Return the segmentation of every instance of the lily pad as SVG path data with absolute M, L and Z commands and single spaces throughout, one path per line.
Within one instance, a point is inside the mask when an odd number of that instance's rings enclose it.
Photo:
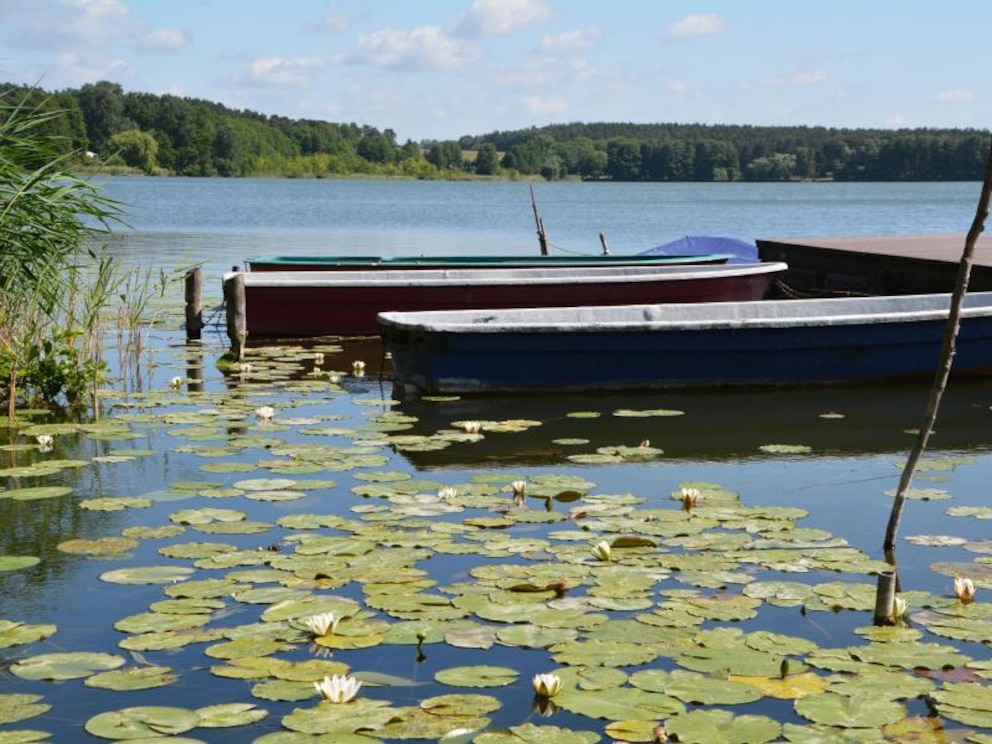
M 118 740 L 153 739 L 177 735 L 193 729 L 198 725 L 200 718 L 196 712 L 181 708 L 161 706 L 140 706 L 101 713 L 89 719 L 85 724 L 85 730 L 92 735 L 107 739 Z
M 10 667 L 10 671 L 18 677 L 31 680 L 64 680 L 85 678 L 100 672 L 115 669 L 125 664 L 123 656 L 91 652 L 68 652 L 37 655 L 20 660 Z
M 436 681 L 447 685 L 477 688 L 502 687 L 515 683 L 519 676 L 519 671 L 508 667 L 488 666 L 466 666 L 450 668 L 438 671 L 434 676 Z

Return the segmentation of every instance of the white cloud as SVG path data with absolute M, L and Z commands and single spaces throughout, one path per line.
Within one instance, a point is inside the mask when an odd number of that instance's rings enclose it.
M 769 80 L 768 83 L 771 86 L 784 86 L 803 87 L 817 84 L 827 79 L 827 73 L 821 70 L 798 73 L 793 75 Z
M 557 98 L 546 98 L 535 96 L 523 98 L 522 103 L 529 114 L 537 116 L 554 116 L 563 114 L 569 109 L 568 104 L 563 99 Z
M 77 10 L 90 17 L 96 18 L 100 18 L 108 16 L 127 16 L 129 12 L 128 7 L 117 0 L 60 0 L 61 4 L 66 7 Z
M 140 40 L 139 45 L 145 49 L 167 51 L 172 51 L 184 48 L 189 44 L 189 37 L 183 30 L 176 28 L 162 28 L 151 32 L 143 36 Z
M 664 36 L 666 40 L 675 41 L 695 37 L 716 35 L 722 32 L 725 27 L 724 19 L 716 14 L 701 14 L 688 16 L 670 26 Z
M 357 49 L 342 58 L 345 63 L 364 64 L 382 68 L 432 69 L 452 69 L 477 58 L 477 49 L 466 43 L 449 37 L 440 29 L 434 26 L 423 26 L 409 31 L 389 29 L 383 29 L 367 35 L 360 36 Z
M 313 74 L 323 67 L 322 61 L 317 58 L 284 59 L 280 58 L 260 58 L 251 62 L 240 77 L 241 82 L 267 86 L 286 86 L 296 88 L 304 88 L 309 87 Z
M 937 93 L 935 97 L 938 102 L 953 102 L 970 101 L 974 99 L 974 94 L 968 89 L 959 88 L 942 91 Z
M 673 94 L 678 95 L 683 95 L 686 91 L 686 87 L 684 83 L 679 81 L 676 81 L 669 84 L 666 88 L 667 91 Z
M 471 36 L 496 36 L 509 34 L 520 29 L 537 25 L 550 19 L 553 15 L 552 7 L 544 0 L 474 0 L 472 7 L 455 22 L 455 33 Z
M 130 78 L 132 71 L 127 63 L 119 59 L 106 57 L 102 55 L 81 55 L 74 52 L 64 52 L 59 54 L 57 63 L 59 80 L 70 86 L 76 86 L 94 82 L 98 80 L 121 81 Z
M 590 46 L 604 34 L 600 27 L 591 27 L 587 29 L 578 30 L 545 36 L 541 41 L 542 50 L 554 52 L 564 52 L 580 50 Z

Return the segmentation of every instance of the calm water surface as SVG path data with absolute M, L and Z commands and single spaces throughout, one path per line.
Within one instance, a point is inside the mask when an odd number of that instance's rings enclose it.
M 253 552 L 277 545 L 292 533 L 274 526 L 282 516 L 306 513 L 336 514 L 352 520 L 367 518 L 387 502 L 355 495 L 375 472 L 412 476 L 427 494 L 446 484 L 464 489 L 482 475 L 501 483 L 558 474 L 588 480 L 593 494 L 642 497 L 645 508 L 673 508 L 671 493 L 687 481 L 722 484 L 751 506 L 801 507 L 809 512 L 801 525 L 827 531 L 878 558 L 891 498 L 926 401 L 926 386 L 783 392 L 671 393 L 393 402 L 388 380 L 378 380 L 375 353 L 360 345 L 329 347 L 323 369 L 343 372 L 340 386 L 311 388 L 312 348 L 253 349 L 262 376 L 233 381 L 216 367 L 225 342 L 218 326 L 209 327 L 202 350 L 185 349 L 177 313 L 169 310 L 149 338 L 150 352 L 126 394 L 110 398 L 108 419 L 126 422 L 131 438 L 104 438 L 86 431 L 58 436 L 54 453 L 40 455 L 15 433 L 1 453 L 5 467 L 69 458 L 83 463 L 53 476 L 0 476 L 0 554 L 41 557 L 36 567 L 0 573 L 0 620 L 58 625 L 49 641 L 0 651 L 7 664 L 35 654 L 81 650 L 124 654 L 129 667 L 155 663 L 176 669 L 181 679 L 168 687 L 127 694 L 89 688 L 77 680 L 55 683 L 4 676 L 4 693 L 37 693 L 54 706 L 50 713 L 0 730 L 29 728 L 49 731 L 57 742 L 98 741 L 80 728 L 93 714 L 134 705 L 199 705 L 252 701 L 271 711 L 264 724 L 227 730 L 197 730 L 188 735 L 207 742 L 243 742 L 279 730 L 279 717 L 316 701 L 265 701 L 251 697 L 252 682 L 213 677 L 202 643 L 174 651 L 129 654 L 116 646 L 126 635 L 113 625 L 165 598 L 161 585 L 107 583 L 100 575 L 115 568 L 192 564 L 159 552 L 179 542 L 220 542 Z M 128 205 L 130 226 L 111 247 L 131 264 L 166 268 L 204 262 L 208 294 L 220 295 L 220 273 L 254 255 L 268 253 L 419 254 L 500 252 L 526 254 L 538 251 L 528 185 L 516 183 L 143 179 L 118 179 L 107 184 L 108 195 Z M 538 206 L 555 249 L 596 254 L 602 232 L 615 253 L 632 253 L 691 233 L 746 238 L 966 231 L 974 214 L 978 184 L 864 184 L 725 185 L 541 184 L 535 187 Z M 901 536 L 949 535 L 983 544 L 987 521 L 950 515 L 947 507 L 985 506 L 992 477 L 992 386 L 980 381 L 951 385 L 932 443 L 929 465 L 915 481 L 930 497 L 909 503 Z M 492 716 L 497 725 L 515 725 L 529 716 L 529 675 L 555 668 L 544 653 L 497 646 L 487 652 L 430 644 L 423 659 L 390 645 L 335 654 L 354 668 L 411 677 L 424 687 L 367 689 L 368 696 L 413 705 L 430 696 L 464 691 L 497 695 L 505 706 Z M 288 501 L 219 494 L 245 478 L 281 477 L 272 467 L 280 447 L 314 445 L 375 452 L 376 465 L 288 476 L 335 482 Z M 248 520 L 274 525 L 260 534 L 204 534 L 189 526 L 182 536 L 146 539 L 126 555 L 91 559 L 58 550 L 65 539 L 118 536 L 130 527 L 175 525 L 180 509 L 240 510 Z M 827 647 L 860 643 L 852 630 L 870 622 L 862 612 L 800 614 L 797 609 L 765 610 L 738 627 L 807 637 Z M 951 578 L 934 563 L 975 559 L 957 543 L 935 548 L 903 539 L 897 554 L 904 589 L 947 594 Z M 431 435 L 467 420 L 540 422 L 519 433 L 488 433 L 479 441 L 456 441 L 443 450 L 427 450 L 376 443 L 380 433 Z M 449 667 L 476 663 L 518 667 L 524 684 L 505 689 L 461 690 L 433 682 L 434 673 Z M 646 462 L 577 463 L 570 457 L 648 441 L 664 453 Z M 468 581 L 467 562 L 490 560 L 438 553 L 420 564 L 439 585 Z M 259 605 L 232 601 L 210 626 L 236 627 L 257 621 Z M 150 505 L 113 512 L 80 508 L 80 501 L 100 497 L 143 497 Z M 70 485 L 67 496 L 27 501 L 3 498 L 19 487 Z M 767 701 L 737 709 L 801 723 L 789 703 Z M 605 723 L 561 712 L 548 723 L 601 732 Z M 506 531 L 519 540 L 571 528 L 534 522 Z M 251 412 L 262 403 L 277 407 L 276 425 L 262 429 Z M 168 390 L 175 375 L 202 380 L 203 393 Z M 240 406 L 244 419 L 211 424 L 218 407 Z M 246 433 L 258 438 L 251 445 L 227 451 L 232 436 Z M 961 644 L 973 659 L 990 656 L 983 643 Z M 832 581 L 831 577 L 781 573 L 784 580 Z M 354 359 L 369 363 L 364 378 L 349 374 Z M 776 453 L 769 445 L 804 446 L 808 452 Z M 312 657 L 299 647 L 283 655 L 298 662 Z M 218 462 L 239 464 L 244 470 L 210 470 Z M 330 592 L 363 597 L 353 585 Z M 548 503 L 547 508 L 567 513 L 569 503 Z M 689 587 L 671 580 L 667 590 Z M 926 714 L 918 700 L 910 711 Z M 460 522 L 460 514 L 436 518 Z

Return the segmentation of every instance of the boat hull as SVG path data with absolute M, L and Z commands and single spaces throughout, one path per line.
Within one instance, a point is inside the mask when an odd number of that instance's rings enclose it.
M 763 298 L 772 279 L 788 267 L 783 263 L 732 266 L 507 269 L 501 271 L 456 269 L 440 270 L 349 272 L 243 272 L 246 325 L 249 338 L 306 337 L 329 335 L 379 335 L 378 313 L 386 311 L 414 312 L 432 310 L 599 305 L 654 302 L 721 302 Z
M 702 387 L 831 384 L 899 379 L 934 374 L 939 361 L 950 302 L 950 295 L 727 303 L 704 308 L 699 305 L 561 309 L 545 313 L 522 311 L 406 315 L 390 313 L 382 315 L 384 345 L 391 353 L 397 392 L 414 393 L 530 392 L 602 389 L 624 390 Z M 954 368 L 957 372 L 992 373 L 992 292 L 970 296 L 960 329 Z
M 479 269 L 562 267 L 657 266 L 676 265 L 710 265 L 727 263 L 732 256 L 728 253 L 702 253 L 663 255 L 642 254 L 628 255 L 565 255 L 543 256 L 500 255 L 378 256 L 348 256 L 344 255 L 314 256 L 276 255 L 256 257 L 245 262 L 247 270 L 254 272 L 293 271 L 335 271 L 456 268 Z

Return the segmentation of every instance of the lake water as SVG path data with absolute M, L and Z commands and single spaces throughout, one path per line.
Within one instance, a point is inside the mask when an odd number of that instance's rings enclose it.
M 535 254 L 539 252 L 529 184 L 512 182 L 430 182 L 410 181 L 124 178 L 108 183 L 106 193 L 126 206 L 133 233 L 128 233 L 129 250 L 137 257 L 153 256 L 162 263 L 205 262 L 209 269 L 222 272 L 254 255 L 281 253 L 401 254 L 484 253 Z M 633 253 L 689 235 L 718 235 L 748 239 L 785 237 L 965 232 L 973 220 L 980 187 L 971 183 L 853 184 L 666 184 L 542 183 L 534 186 L 535 201 L 554 252 L 600 253 L 600 232 L 614 254 Z
M 696 595 L 711 603 L 734 600 L 750 581 L 874 583 L 874 578 L 847 567 L 805 569 L 799 564 L 842 541 L 869 560 L 879 558 L 891 497 L 926 403 L 926 385 L 848 389 L 394 401 L 373 347 L 350 343 L 252 348 L 250 373 L 227 375 L 217 364 L 226 344 L 214 309 L 202 347 L 186 347 L 174 305 L 160 314 L 135 384 L 107 398 L 106 428 L 84 427 L 59 433 L 53 453 L 37 452 L 30 428 L 11 433 L 0 453 L 0 556 L 36 556 L 38 565 L 12 570 L 0 560 L 0 621 L 57 625 L 47 640 L 0 649 L 0 662 L 9 666 L 38 655 L 82 651 L 120 656 L 125 669 L 170 667 L 178 680 L 132 692 L 6 674 L 2 694 L 39 695 L 53 710 L 22 722 L 0 715 L 0 731 L 47 730 L 56 742 L 97 741 L 81 725 L 98 714 L 139 706 L 199 707 L 251 702 L 269 711 L 262 723 L 191 730 L 183 741 L 279 743 L 280 719 L 317 705 L 306 685 L 286 692 L 266 673 L 232 677 L 229 660 L 257 654 L 299 663 L 327 657 L 360 672 L 390 674 L 407 682 L 363 687 L 362 697 L 408 707 L 446 695 L 492 695 L 502 707 L 489 714 L 495 725 L 544 724 L 603 734 L 608 720 L 583 714 L 581 702 L 546 719 L 531 713 L 530 675 L 571 666 L 517 640 L 487 646 L 478 626 L 505 631 L 526 619 L 512 614 L 511 585 L 549 583 L 546 564 L 582 581 L 570 594 L 598 602 L 590 612 L 616 621 L 618 638 L 595 636 L 596 622 L 577 623 L 585 642 L 614 643 L 654 607 Z M 129 225 L 110 246 L 130 264 L 165 268 L 204 263 L 208 295 L 220 296 L 220 273 L 258 253 L 412 254 L 537 253 L 529 186 L 523 183 L 139 179 L 111 180 L 106 193 L 129 207 Z M 690 234 L 745 238 L 966 232 L 974 215 L 979 184 L 563 184 L 536 184 L 536 201 L 555 250 L 597 254 L 602 232 L 615 253 L 631 253 Z M 897 555 L 903 591 L 917 603 L 947 603 L 953 573 L 965 570 L 980 581 L 979 601 L 992 587 L 980 555 L 989 552 L 986 505 L 992 474 L 992 385 L 953 382 L 904 519 Z M 672 495 L 688 482 L 737 492 L 744 516 L 699 508 L 707 528 L 658 537 L 661 560 L 685 550 L 700 563 L 660 574 L 636 552 L 600 569 L 586 569 L 586 542 L 638 530 L 624 515 L 636 507 L 651 524 L 680 510 Z M 720 603 L 701 627 L 775 632 L 836 649 L 867 643 L 854 630 L 870 624 L 870 611 L 808 603 L 763 604 L 757 617 Z M 276 619 L 258 622 L 275 604 L 343 596 L 363 609 L 346 625 L 357 646 L 315 651 Z M 520 672 L 519 683 L 475 686 L 436 679 L 461 666 L 509 667 Z M 790 700 L 764 699 L 752 704 L 689 706 L 767 716 L 782 724 L 807 725 Z M 427 605 L 400 606 L 395 596 L 454 596 L 472 630 L 456 629 Z M 985 662 L 990 654 L 982 638 L 951 639 L 927 631 L 919 615 L 920 638 Z M 159 604 L 183 588 L 227 580 L 202 607 Z M 86 557 L 65 541 L 122 538 L 136 544 Z M 733 549 L 758 538 L 791 553 L 750 561 Z M 515 510 L 506 487 L 519 478 L 532 485 L 526 511 Z M 185 644 L 153 635 L 168 626 L 180 639 L 200 629 L 222 634 Z M 283 566 L 303 546 L 327 563 Z M 807 531 L 792 541 L 790 528 L 765 521 L 786 515 Z M 448 484 L 466 503 L 440 504 L 435 494 Z M 467 436 L 459 427 L 464 420 L 484 421 L 482 437 Z M 114 573 L 162 566 L 165 578 Z M 38 474 L 18 468 L 54 462 L 56 472 Z M 910 715 L 928 715 L 922 699 L 905 703 Z M 268 426 L 255 412 L 263 404 L 276 408 Z M 227 641 L 254 637 L 254 653 Z M 17 491 L 59 485 L 67 493 Z M 458 698 L 445 704 L 477 706 L 476 698 Z M 517 576 L 508 566 L 519 564 L 536 573 Z M 367 362 L 366 375 L 353 374 L 357 359 Z M 672 670 L 665 656 L 647 667 Z M 498 597 L 478 606 L 483 591 Z M 620 665 L 630 675 L 644 666 Z

